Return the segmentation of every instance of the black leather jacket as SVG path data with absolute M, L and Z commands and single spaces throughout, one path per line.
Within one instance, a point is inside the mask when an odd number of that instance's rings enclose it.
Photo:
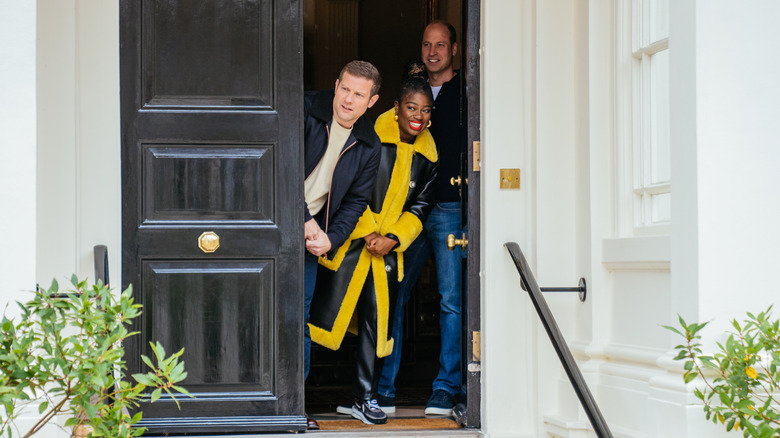
M 393 110 L 379 116 L 375 130 L 385 142 L 380 147 L 380 163 L 369 203 L 370 210 L 364 213 L 347 241 L 330 261 L 321 262 L 311 306 L 309 324 L 313 341 L 332 349 L 338 349 L 357 308 L 358 299 L 365 296 L 365 304 L 361 311 L 367 319 L 376 318 L 376 333 L 385 333 L 373 346 L 362 343 L 359 353 L 363 357 L 376 354 L 379 358 L 389 355 L 392 350 L 390 319 L 395 306 L 401 266 L 398 261 L 403 255 L 403 251 L 418 237 L 433 206 L 438 157 L 432 136 L 425 131 L 418 135 L 414 145 L 400 143 L 397 122 L 393 122 Z M 399 242 L 396 248 L 382 257 L 367 256 L 364 237 L 373 232 L 381 233 Z M 359 383 L 370 388 L 370 382 Z
M 415 154 L 412 160 L 411 170 L 410 187 L 403 210 L 408 211 L 416 216 L 423 224 L 435 203 L 434 194 L 438 163 L 430 161 L 420 154 Z M 381 211 L 390 182 L 391 176 L 396 159 L 396 153 L 397 149 L 395 144 L 382 143 L 380 163 L 375 184 L 369 205 L 372 211 Z M 398 238 L 390 233 L 386 236 L 398 241 Z

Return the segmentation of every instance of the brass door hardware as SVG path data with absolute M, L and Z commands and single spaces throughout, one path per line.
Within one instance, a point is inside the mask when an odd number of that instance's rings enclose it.
M 472 171 L 476 172 L 481 170 L 481 165 L 480 161 L 481 157 L 480 145 L 480 141 L 473 141 L 473 149 L 472 147 L 473 155 L 473 162 Z
M 472 362 L 481 362 L 481 331 L 472 331 Z
M 462 182 L 465 182 L 465 184 L 468 184 L 468 178 L 465 178 L 465 180 L 462 179 L 461 176 L 456 176 L 458 177 L 452 177 L 450 180 L 450 184 L 454 186 L 456 186 L 454 185 L 460 186 Z
M 520 169 L 500 169 L 500 189 L 520 189 Z
M 465 250 L 468 244 L 468 240 L 466 239 L 466 235 L 464 232 L 462 235 L 462 239 L 456 239 L 453 234 L 449 234 L 447 238 L 447 246 L 450 251 L 454 250 L 456 246 L 460 245 L 463 250 Z
M 217 234 L 211 231 L 206 231 L 201 234 L 198 239 L 198 247 L 205 253 L 212 253 L 216 251 L 220 246 L 219 237 Z

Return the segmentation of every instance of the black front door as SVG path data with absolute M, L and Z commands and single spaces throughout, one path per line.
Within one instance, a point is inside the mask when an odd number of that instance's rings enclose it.
M 169 398 L 142 405 L 143 423 L 152 433 L 181 432 L 213 433 L 305 429 L 302 377 L 302 147 L 302 118 L 301 5 L 299 0 L 120 0 L 122 177 L 123 203 L 123 287 L 133 285 L 135 299 L 145 310 L 133 328 L 141 333 L 126 345 L 129 373 L 143 370 L 140 354 L 151 356 L 149 341 L 160 341 L 169 353 L 185 348 L 186 387 L 196 398 L 179 398 L 181 409 Z

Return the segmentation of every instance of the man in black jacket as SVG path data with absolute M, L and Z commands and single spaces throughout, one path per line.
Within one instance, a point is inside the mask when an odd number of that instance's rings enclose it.
M 308 325 L 310 307 L 316 282 L 318 261 L 318 256 L 331 257 L 346 240 L 364 211 L 370 198 L 379 164 L 381 144 L 370 119 L 361 116 L 377 101 L 381 80 L 379 73 L 372 64 L 362 61 L 352 61 L 344 67 L 335 83 L 335 90 L 306 93 L 305 100 L 304 139 L 305 195 L 304 207 L 305 219 L 305 312 L 304 374 L 306 379 L 309 373 L 311 340 Z M 312 420 L 309 427 L 316 427 L 316 423 Z

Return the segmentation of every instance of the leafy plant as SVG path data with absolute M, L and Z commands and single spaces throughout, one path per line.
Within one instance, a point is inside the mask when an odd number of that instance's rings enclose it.
M 684 382 L 689 383 L 700 377 L 702 385 L 694 390 L 695 396 L 702 401 L 705 415 L 708 420 L 725 425 L 727 431 L 742 429 L 744 437 L 772 437 L 780 435 L 780 403 L 777 399 L 780 379 L 780 322 L 771 320 L 771 306 L 767 310 L 756 315 L 749 313 L 741 326 L 736 319 L 731 322 L 735 331 L 730 331 L 725 344 L 717 343 L 719 351 L 711 356 L 703 354 L 700 342 L 700 332 L 709 322 L 688 324 L 679 316 L 681 330 L 668 326 L 663 327 L 682 336 L 686 342 L 675 347 L 678 352 L 674 360 L 684 360 Z
M 73 436 L 81 425 L 91 427 L 93 437 L 119 437 L 140 436 L 145 430 L 133 427 L 143 416 L 140 411 L 131 417 L 128 411 L 148 396 L 153 403 L 164 391 L 174 397 L 171 391 L 188 394 L 186 390 L 176 385 L 187 377 L 183 363 L 178 360 L 184 350 L 167 357 L 163 346 L 158 343 L 151 345 L 157 363 L 142 355 L 143 361 L 152 371 L 131 375 L 135 383 L 128 382 L 122 342 L 138 332 L 128 332 L 127 325 L 141 314 L 141 305 L 134 303 L 130 286 L 118 295 L 101 283 L 89 286 L 74 275 L 71 279 L 72 289 L 61 292 L 55 279 L 49 289 L 35 292 L 33 299 L 25 303 L 17 303 L 22 310 L 19 322 L 3 317 L 0 323 L 0 407 L 0 436 L 12 437 L 15 430 L 19 436 L 28 437 L 38 432 L 57 415 L 67 415 L 65 427 L 73 427 Z M 38 403 L 39 421 L 23 435 L 14 423 L 24 406 Z

